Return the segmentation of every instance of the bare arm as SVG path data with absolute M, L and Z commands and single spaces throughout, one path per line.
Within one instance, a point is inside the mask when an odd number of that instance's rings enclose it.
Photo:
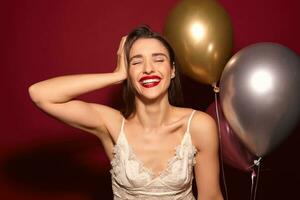
M 96 90 L 114 84 L 116 84 L 124 80 L 124 76 L 122 74 L 114 72 L 116 73 L 92 74 L 81 74 L 61 76 L 42 81 L 34 84 L 29 87 L 29 93 L 32 99 L 36 103 L 42 103 L 46 101 L 53 103 L 64 103 L 82 94 Z
M 218 147 L 218 137 L 216 125 L 214 120 L 209 116 L 205 113 L 197 112 L 193 120 L 194 122 L 191 127 L 192 136 L 193 142 L 195 146 L 198 150 L 196 157 L 195 174 L 196 182 L 198 193 L 198 199 L 205 200 L 223 200 L 220 188 L 219 181 L 219 170 Z
M 106 121 L 111 121 L 106 118 L 113 118 L 117 115 L 120 115 L 118 111 L 106 106 L 93 103 L 89 103 L 73 99 L 76 97 L 85 93 L 100 89 L 110 85 L 120 83 L 127 78 L 123 46 L 126 39 L 127 38 L 123 37 L 118 52 L 118 65 L 114 72 L 110 73 L 96 74 L 82 74 L 61 76 L 42 81 L 31 85 L 28 90 L 32 101 L 41 109 L 52 116 L 70 125 L 95 134 L 107 131 L 107 125 Z

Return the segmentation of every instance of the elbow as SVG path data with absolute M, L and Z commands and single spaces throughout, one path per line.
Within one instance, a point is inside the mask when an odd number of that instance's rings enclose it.
M 35 86 L 34 85 L 30 85 L 28 88 L 28 93 L 32 101 L 34 102 L 36 100 L 35 96 L 36 98 L 35 91 Z
M 41 95 L 36 85 L 34 84 L 28 87 L 28 93 L 30 97 L 30 98 L 32 101 L 33 102 L 36 104 L 40 104 L 42 100 L 41 99 Z

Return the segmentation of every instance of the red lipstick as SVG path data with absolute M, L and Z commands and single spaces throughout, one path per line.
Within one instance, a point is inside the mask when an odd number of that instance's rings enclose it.
M 158 76 L 154 75 L 149 75 L 151 76 L 144 76 L 139 80 L 140 82 L 148 79 L 160 79 L 158 80 L 162 79 Z
M 139 81 L 143 87 L 148 88 L 154 87 L 158 85 L 160 82 L 161 78 L 159 76 L 153 75 L 149 75 L 151 76 L 143 76 Z

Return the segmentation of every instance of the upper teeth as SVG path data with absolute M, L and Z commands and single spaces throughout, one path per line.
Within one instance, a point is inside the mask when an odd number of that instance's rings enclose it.
M 161 80 L 157 79 L 147 79 L 142 81 L 143 84 L 148 83 L 158 82 Z

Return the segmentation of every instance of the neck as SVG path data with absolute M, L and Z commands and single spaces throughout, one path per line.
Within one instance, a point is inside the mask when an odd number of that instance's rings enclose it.
M 150 100 L 145 103 L 145 101 L 143 101 L 137 97 L 136 98 L 136 113 L 134 117 L 135 118 L 136 118 L 144 128 L 144 130 L 149 131 L 150 131 L 157 128 L 162 126 L 163 125 L 167 122 L 171 115 L 172 107 L 169 102 L 167 94 L 161 98 L 151 101 Z

